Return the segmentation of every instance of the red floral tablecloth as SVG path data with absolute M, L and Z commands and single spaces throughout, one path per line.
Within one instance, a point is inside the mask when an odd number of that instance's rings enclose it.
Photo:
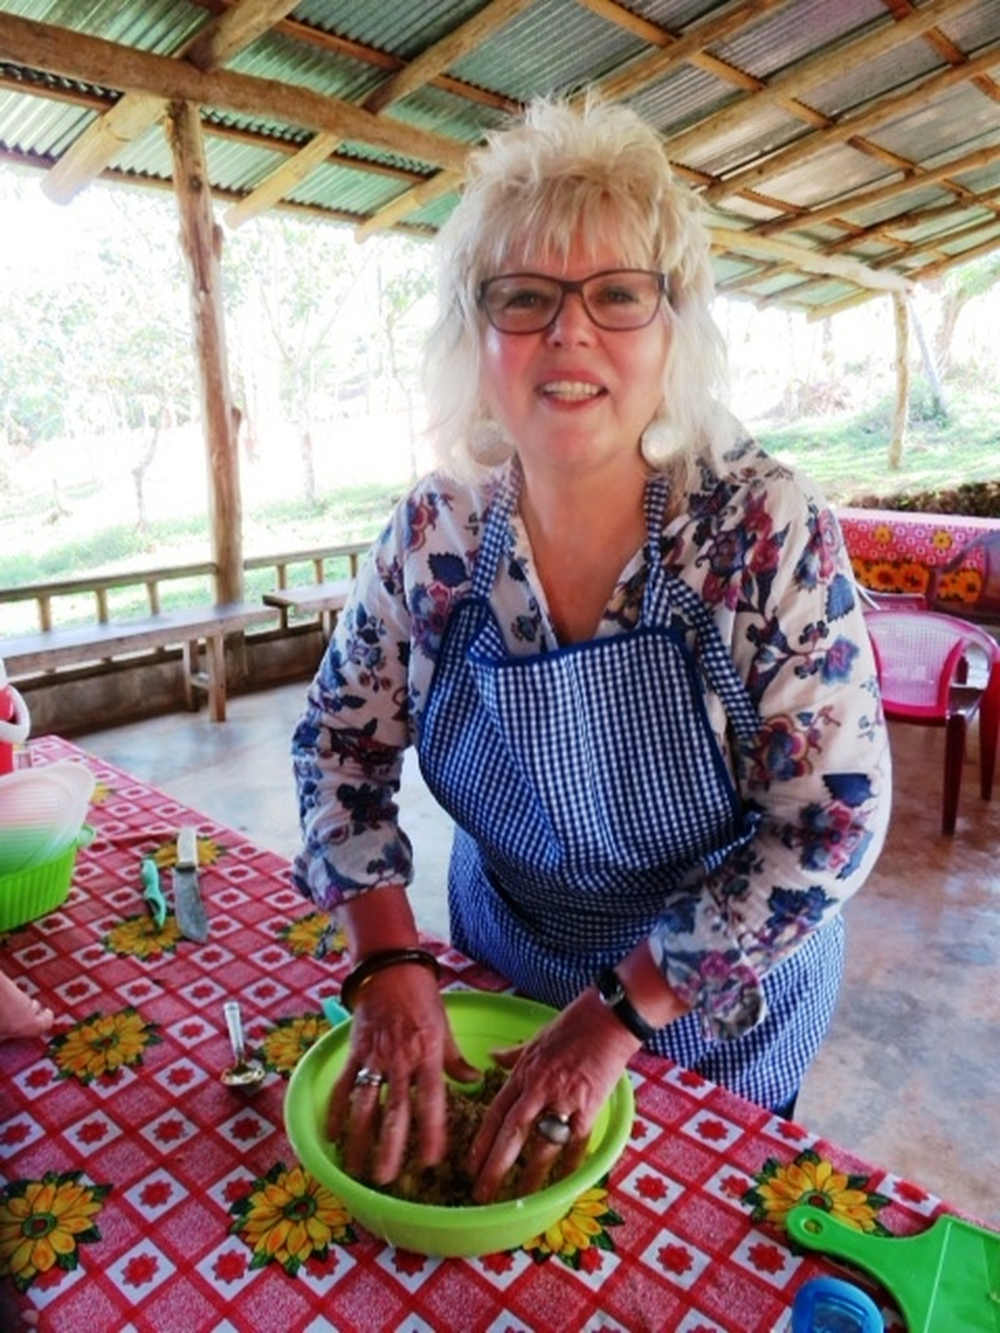
M 838 509 L 838 517 L 856 578 L 865 587 L 882 592 L 927 594 L 932 570 L 947 565 L 977 538 L 1000 531 L 1000 522 L 994 519 L 854 508 Z M 956 615 L 976 604 L 982 593 L 986 568 L 983 549 L 973 549 L 957 569 L 941 574 L 936 592 L 941 601 L 953 603 Z
M 79 854 L 71 892 L 60 910 L 0 938 L 0 962 L 12 977 L 55 1009 L 60 1018 L 50 1039 L 0 1043 L 0 1327 L 72 1333 L 343 1330 L 666 1330 L 743 1333 L 784 1328 L 797 1287 L 832 1265 L 789 1249 L 780 1222 L 790 1205 L 804 1197 L 878 1234 L 920 1232 L 942 1209 L 939 1200 L 668 1062 L 640 1055 L 631 1066 L 638 1111 L 629 1145 L 608 1180 L 584 1194 L 562 1222 L 521 1249 L 470 1260 L 436 1260 L 387 1247 L 353 1223 L 338 1200 L 299 1167 L 282 1128 L 282 1103 L 288 1072 L 325 1025 L 319 1005 L 347 968 L 340 936 L 290 886 L 286 862 L 58 738 L 42 738 L 30 747 L 35 765 L 70 756 L 85 762 L 99 779 L 89 817 L 96 839 Z M 211 936 L 203 946 L 179 938 L 172 915 L 157 931 L 141 901 L 140 858 L 153 854 L 164 869 L 172 863 L 176 828 L 195 822 Z M 225 1088 L 217 1077 L 230 1059 L 221 1006 L 228 997 L 240 1000 L 249 1037 L 272 1072 L 252 1098 Z M 502 989 L 505 983 L 447 946 L 433 942 L 447 985 Z M 888 1327 L 902 1327 L 887 1308 Z

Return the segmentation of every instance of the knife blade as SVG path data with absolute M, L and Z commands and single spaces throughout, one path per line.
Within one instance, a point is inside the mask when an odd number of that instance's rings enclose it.
M 179 928 L 184 937 L 202 943 L 208 938 L 209 926 L 198 884 L 197 867 L 197 840 L 194 828 L 187 825 L 179 830 L 177 840 L 176 863 L 173 872 L 174 909 Z

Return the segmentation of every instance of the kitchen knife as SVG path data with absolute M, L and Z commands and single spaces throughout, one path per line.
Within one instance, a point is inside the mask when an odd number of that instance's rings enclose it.
M 177 840 L 176 864 L 173 873 L 174 906 L 175 914 L 182 936 L 202 943 L 208 937 L 209 927 L 198 885 L 197 868 L 197 840 L 194 828 L 187 826 L 179 830 Z

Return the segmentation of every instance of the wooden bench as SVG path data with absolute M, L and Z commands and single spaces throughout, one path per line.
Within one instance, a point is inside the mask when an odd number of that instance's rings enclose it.
M 324 640 L 328 640 L 332 631 L 334 615 L 344 608 L 354 580 L 348 578 L 276 589 L 263 594 L 261 599 L 269 606 L 278 608 L 281 612 L 282 628 L 287 628 L 289 611 L 305 614 L 315 614 L 319 616 Z
M 139 619 L 52 628 L 0 640 L 0 654 L 11 677 L 67 666 L 105 660 L 121 654 L 180 644 L 182 648 L 186 706 L 196 709 L 195 690 L 206 691 L 213 721 L 224 722 L 226 713 L 225 635 L 274 618 L 271 610 L 252 603 L 234 603 L 164 612 Z M 205 645 L 205 669 L 199 669 L 199 650 L 202 639 Z

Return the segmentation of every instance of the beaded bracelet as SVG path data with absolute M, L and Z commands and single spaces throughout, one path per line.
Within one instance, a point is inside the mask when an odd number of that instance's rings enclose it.
M 415 963 L 433 970 L 436 979 L 440 979 L 440 966 L 435 956 L 429 951 L 416 947 L 383 950 L 372 953 L 358 963 L 341 983 L 340 1002 L 349 1012 L 353 1012 L 357 994 L 378 971 L 399 964 Z

